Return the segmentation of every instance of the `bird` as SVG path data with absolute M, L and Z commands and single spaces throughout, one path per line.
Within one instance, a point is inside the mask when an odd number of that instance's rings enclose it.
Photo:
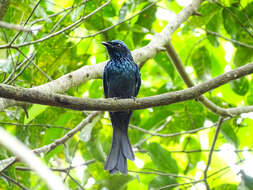
M 139 91 L 141 84 L 141 77 L 139 68 L 134 61 L 130 51 L 125 43 L 119 40 L 111 40 L 113 41 L 103 42 L 102 43 L 106 48 L 109 55 L 110 59 L 105 66 L 103 74 L 103 86 L 105 98 L 123 99 L 130 98 L 135 98 Z M 113 134 L 111 148 L 105 164 L 104 169 L 109 171 L 110 175 L 119 172 L 125 175 L 128 174 L 127 159 L 134 161 L 135 157 L 132 149 L 128 135 L 128 127 L 132 113 L 130 109 L 129 111 L 125 111 L 109 112 L 110 117 L 113 129 Z

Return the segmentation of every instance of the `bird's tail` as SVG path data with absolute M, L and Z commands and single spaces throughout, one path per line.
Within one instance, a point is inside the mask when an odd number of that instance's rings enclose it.
M 134 154 L 132 150 L 128 135 L 128 126 L 131 114 L 132 113 L 124 112 L 115 112 L 110 114 L 113 127 L 113 136 L 111 148 L 109 155 L 105 164 L 105 168 L 107 171 L 108 169 L 111 174 L 115 173 L 119 171 L 124 174 L 127 174 L 128 170 L 127 165 L 127 158 L 131 160 L 134 160 Z

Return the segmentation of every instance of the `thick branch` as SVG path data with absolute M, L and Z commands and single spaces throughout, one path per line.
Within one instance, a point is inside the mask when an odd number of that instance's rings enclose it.
M 185 8 L 177 15 L 175 21 L 167 25 L 161 33 L 156 34 L 152 41 L 146 46 L 136 50 L 132 52 L 134 59 L 137 63 L 142 64 L 149 59 L 154 57 L 161 49 L 164 45 L 168 43 L 171 34 L 184 22 L 196 11 L 202 2 L 202 0 L 195 0 L 192 4 Z M 85 66 L 77 70 L 67 74 L 55 80 L 40 86 L 34 88 L 32 89 L 41 90 L 44 92 L 48 92 L 61 93 L 71 88 L 87 81 L 87 80 L 101 78 L 105 63 L 105 61 L 96 65 L 89 66 Z M 8 107 L 19 104 L 16 101 L 4 99 L 0 99 L 0 111 Z
M 15 99 L 15 100 L 38 104 L 55 106 L 60 107 L 67 108 L 75 110 L 85 110 L 118 111 L 129 110 L 142 109 L 152 107 L 167 105 L 174 103 L 192 99 L 197 98 L 206 92 L 207 92 L 224 84 L 236 79 L 247 75 L 253 73 L 253 63 L 251 63 L 235 69 L 208 81 L 190 88 L 183 90 L 172 92 L 162 94 L 143 98 L 131 99 L 122 99 L 118 100 L 110 99 L 100 99 L 80 98 L 50 93 L 46 93 L 38 90 L 21 88 L 2 84 L 0 86 L 0 97 Z M 229 114 L 238 114 L 237 109 L 232 113 Z M 251 110 L 253 106 L 248 106 L 249 110 Z
M 172 62 L 177 70 L 180 76 L 187 86 L 188 87 L 193 87 L 194 85 L 193 81 L 192 81 L 187 73 L 181 60 L 177 54 L 171 42 L 168 42 L 165 46 L 167 54 L 169 55 L 172 60 Z M 231 115 L 227 110 L 218 106 L 212 102 L 207 98 L 205 96 L 202 96 L 198 97 L 198 99 L 203 105 L 213 112 L 224 116 Z
M 50 188 L 50 189 L 55 190 L 62 189 L 62 190 L 66 189 L 60 178 L 52 173 L 39 159 L 39 158 L 34 155 L 29 149 L 15 138 L 5 131 L 4 129 L 0 128 L 0 144 L 7 148 L 9 150 L 16 155 L 21 159 L 29 166 L 43 179 L 44 179 Z

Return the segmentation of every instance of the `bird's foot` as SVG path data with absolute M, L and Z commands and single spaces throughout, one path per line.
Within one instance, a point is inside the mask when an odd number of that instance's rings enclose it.
M 131 100 L 132 98 L 135 102 L 136 101 L 136 97 L 132 96 L 131 95 Z

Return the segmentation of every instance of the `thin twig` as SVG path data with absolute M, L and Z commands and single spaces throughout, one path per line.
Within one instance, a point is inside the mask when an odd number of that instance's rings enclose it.
M 172 184 L 159 188 L 159 190 L 169 189 L 170 188 L 179 186 L 190 185 L 196 184 L 204 181 L 203 180 L 202 178 L 201 180 L 193 181 L 192 182 L 180 183 Z
M 23 161 L 37 173 L 47 184 L 50 189 L 55 190 L 62 189 L 62 190 L 66 189 L 65 185 L 62 183 L 61 179 L 48 169 L 34 153 L 21 142 L 3 129 L 4 128 L 0 128 L 0 136 L 1 136 L 0 140 L 0 144 L 19 158 Z
M 221 7 L 225 10 L 238 22 L 242 29 L 243 29 L 248 33 L 250 37 L 253 37 L 253 33 L 252 35 L 251 31 L 248 30 L 246 26 L 244 26 L 244 25 L 241 21 L 232 11 L 233 10 L 231 10 L 225 6 L 221 4 L 221 3 L 217 1 L 211 0 L 211 2 L 216 4 Z
M 31 41 L 32 42 L 27 42 L 22 44 L 14 45 L 16 46 L 11 46 L 12 43 L 5 45 L 0 46 L 0 49 L 8 48 L 17 48 L 27 46 L 38 43 L 42 42 L 51 38 L 65 32 L 66 31 L 81 23 L 86 19 L 93 15 L 102 9 L 109 4 L 112 0 L 109 0 L 101 6 L 94 10 L 94 11 L 83 17 L 78 20 L 70 25 L 58 31 L 43 37 L 37 40 Z
M 193 179 L 186 176 L 183 176 L 174 174 L 168 173 L 157 171 L 150 171 L 152 172 L 148 171 L 142 171 L 128 170 L 129 172 L 134 173 L 146 174 L 150 174 L 164 176 L 172 177 L 177 178 L 183 178 L 192 180 Z
M 83 186 L 84 185 L 82 185 L 74 178 L 68 173 L 68 175 L 73 182 L 77 184 L 80 189 L 85 190 Z
M 140 140 L 140 141 L 133 145 L 133 147 L 137 147 L 141 145 L 153 136 L 151 133 L 148 137 L 144 137 L 146 138 Z M 165 124 L 163 124 L 158 128 L 154 130 L 154 133 L 156 133 L 160 131 L 165 128 L 170 121 L 170 120 L 167 119 L 164 123 Z
M 39 5 L 41 1 L 42 0 L 38 0 L 38 1 L 30 14 L 26 20 L 24 24 L 24 27 L 26 25 L 34 13 L 36 9 Z M 10 43 L 8 45 L 9 47 L 14 43 L 17 38 L 21 33 L 23 31 L 19 31 L 14 37 Z
M 131 124 L 128 126 L 131 128 L 136 129 L 144 133 L 145 133 L 149 134 L 153 136 L 166 137 L 164 138 L 168 137 L 172 137 L 181 135 L 188 134 L 196 133 L 202 130 L 209 129 L 214 127 L 219 123 L 215 123 L 211 126 L 203 127 L 191 130 L 185 131 L 174 133 L 168 134 L 164 134 L 153 132 L 151 132 L 147 130 L 141 128 L 133 125 Z M 232 118 L 230 117 L 226 118 L 223 120 L 226 121 Z
M 66 171 L 66 175 L 64 179 L 63 180 L 64 184 L 66 180 L 69 175 L 72 165 L 73 159 L 77 150 L 80 140 L 78 141 L 77 141 L 75 145 L 74 150 L 71 156 L 71 160 L 70 161 L 66 160 L 69 164 L 69 166 Z
M 31 56 L 28 60 L 28 61 L 24 66 L 18 73 L 19 74 L 17 74 L 8 82 L 6 83 L 8 84 L 12 84 L 24 71 L 28 66 L 32 63 L 35 56 L 35 54 L 31 55 Z
M 49 15 L 48 18 L 51 18 L 63 13 L 69 10 L 77 8 L 89 1 L 90 0 L 84 0 L 84 1 L 77 5 L 68 7 L 66 8 L 62 8 L 64 9 L 56 13 Z M 33 25 L 39 22 L 42 22 L 46 20 L 44 18 L 40 18 L 40 19 L 35 20 L 29 23 L 31 25 Z
M 40 67 L 33 62 L 33 60 L 31 60 L 31 62 L 42 74 L 43 75 L 50 81 L 52 81 L 52 78 L 45 73 Z M 29 56 L 28 58 L 19 48 L 16 48 L 25 58 L 29 60 Z
M 96 111 L 98 112 L 94 112 L 84 119 L 74 128 L 67 133 L 62 137 L 53 141 L 51 144 L 45 145 L 40 148 L 39 148 L 32 150 L 33 152 L 37 154 L 44 153 L 48 153 L 54 149 L 58 146 L 65 143 L 66 141 L 78 132 L 94 119 L 94 118 L 102 112 Z M 10 158 L 3 160 L 0 161 L 0 166 L 2 165 L 6 166 L 4 168 L 0 168 L 0 172 L 4 171 L 6 169 L 7 165 L 8 167 L 17 161 L 17 157 L 10 157 Z
M 65 173 L 69 170 L 75 169 L 75 168 L 83 166 L 86 166 L 90 164 L 95 163 L 95 159 L 93 159 L 91 160 L 86 162 L 82 164 L 77 165 L 73 165 L 69 167 L 65 168 L 49 168 L 53 171 L 59 172 L 63 172 Z M 15 167 L 16 170 L 25 171 L 34 171 L 30 169 L 31 168 L 16 166 L 18 167 Z
M 172 150 L 168 152 L 173 153 L 184 153 L 188 154 L 193 153 L 206 152 L 210 152 L 210 149 L 195 149 L 191 150 Z M 234 153 L 243 152 L 253 152 L 253 149 L 244 150 L 238 149 L 240 150 L 231 150 L 231 152 L 236 152 Z M 214 149 L 213 152 L 220 152 L 225 150 L 219 149 Z
M 223 124 L 223 119 L 225 118 L 221 117 L 220 116 L 218 123 L 215 133 L 213 140 L 213 141 L 210 151 L 208 158 L 208 159 L 205 170 L 204 171 L 204 179 L 206 186 L 207 190 L 211 189 L 210 188 L 209 185 L 207 181 L 207 174 L 209 167 L 211 163 L 212 157 L 212 153 L 213 155 L 215 145 L 218 137 L 219 132 L 221 128 L 222 122 Z
M 4 174 L 5 173 L 0 173 L 0 176 L 4 177 L 5 179 L 14 184 L 23 190 L 29 190 L 29 189 L 25 187 L 18 182 L 14 179 L 10 177 L 9 176 Z
M 83 39 L 87 38 L 94 37 L 107 31 L 110 30 L 115 27 L 121 24 L 130 20 L 140 14 L 144 12 L 153 6 L 161 0 L 157 0 L 157 1 L 151 3 L 140 11 L 134 14 L 130 17 L 123 20 L 111 26 L 97 32 L 93 34 L 91 34 L 84 36 L 70 36 L 69 34 L 69 37 L 74 38 L 78 38 Z
M 18 126 L 29 127 L 33 126 L 38 127 L 53 128 L 57 128 L 67 130 L 71 130 L 71 128 L 63 127 L 64 126 L 59 126 L 48 124 L 28 124 L 18 123 L 4 122 L 0 122 L 0 124 L 5 125 L 14 125 Z
M 9 23 L 2 21 L 0 21 L 0 29 L 1 27 L 4 28 L 15 30 L 29 32 L 41 30 L 42 27 L 36 27 L 32 28 L 28 27 L 24 27 L 20 25 L 16 24 Z
M 253 49 L 253 46 L 248 44 L 243 43 L 239 41 L 232 39 L 226 37 L 221 35 L 221 34 L 211 31 L 207 30 L 205 30 L 207 34 L 213 35 L 224 39 L 240 46 Z

